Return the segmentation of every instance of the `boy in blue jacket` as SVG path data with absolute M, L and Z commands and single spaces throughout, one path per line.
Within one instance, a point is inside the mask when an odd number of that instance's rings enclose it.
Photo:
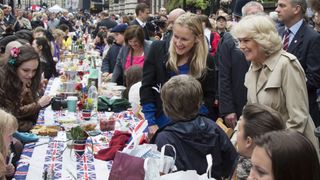
M 170 144 L 174 146 L 176 150 L 176 160 L 175 164 L 178 170 L 196 170 L 199 175 L 206 173 L 207 167 L 206 155 L 211 154 L 213 159 L 212 171 L 211 172 L 213 177 L 218 180 L 223 178 L 232 176 L 234 170 L 238 159 L 238 155 L 234 147 L 225 133 L 214 121 L 198 113 L 200 107 L 203 102 L 202 100 L 203 94 L 200 83 L 194 78 L 188 75 L 179 75 L 171 78 L 161 89 L 161 97 L 163 104 L 164 113 L 174 122 L 158 130 L 151 142 L 157 144 L 159 150 L 164 144 Z M 173 151 L 167 150 L 166 155 L 174 156 Z

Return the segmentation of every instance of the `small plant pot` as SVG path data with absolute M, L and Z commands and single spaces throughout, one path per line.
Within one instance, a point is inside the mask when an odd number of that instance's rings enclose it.
M 91 110 L 85 109 L 82 110 L 82 115 L 83 119 L 87 121 L 91 119 Z
M 74 140 L 73 144 L 73 148 L 76 154 L 77 155 L 82 156 L 84 154 L 86 145 L 86 140 Z

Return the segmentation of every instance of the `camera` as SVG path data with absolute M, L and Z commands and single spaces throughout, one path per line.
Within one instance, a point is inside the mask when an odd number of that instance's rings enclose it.
M 153 20 L 154 24 L 158 27 L 163 29 L 164 28 L 166 27 L 166 22 L 158 18 L 157 18 Z
M 162 29 L 166 27 L 166 22 L 160 19 L 160 17 L 149 17 L 149 21 L 148 19 L 147 26 L 148 24 L 153 26 L 155 30 L 156 33 L 160 31 L 160 28 L 162 28 Z
M 67 108 L 67 101 L 62 99 L 62 97 L 53 97 L 51 101 L 51 106 L 53 111 L 54 109 L 54 111 L 61 110 Z

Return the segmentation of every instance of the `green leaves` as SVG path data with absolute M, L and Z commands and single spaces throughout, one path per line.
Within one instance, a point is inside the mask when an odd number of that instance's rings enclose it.
M 202 10 L 204 10 L 209 6 L 210 2 L 209 0 L 184 0 L 186 1 L 186 5 L 192 7 L 190 6 L 196 7 Z M 182 9 L 183 4 L 183 0 L 170 0 L 167 6 L 167 9 L 170 11 L 178 7 L 181 7 Z
M 67 138 L 73 140 L 86 140 L 88 138 L 88 134 L 86 132 L 82 127 L 78 126 L 74 127 L 72 127 L 70 131 L 67 132 Z

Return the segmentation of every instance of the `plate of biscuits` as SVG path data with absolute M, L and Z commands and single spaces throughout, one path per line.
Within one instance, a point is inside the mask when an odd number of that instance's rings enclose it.
M 60 127 L 58 126 L 53 126 L 55 125 L 50 126 L 40 125 L 36 125 L 31 131 L 31 132 L 40 136 L 48 136 L 53 137 L 57 136 L 58 132 L 60 129 Z

